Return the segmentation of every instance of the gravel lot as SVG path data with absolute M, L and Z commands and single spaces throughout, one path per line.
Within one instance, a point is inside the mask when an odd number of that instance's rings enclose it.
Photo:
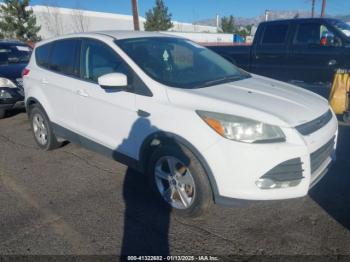
M 93 255 L 130 253 L 183 255 L 270 254 L 276 255 L 281 254 L 350 255 L 350 126 L 341 125 L 337 161 L 324 179 L 311 191 L 309 196 L 300 199 L 254 204 L 247 207 L 227 208 L 216 206 L 201 220 L 191 221 L 173 217 L 170 211 L 163 210 L 150 194 L 143 176 L 120 164 L 72 144 L 51 152 L 43 152 L 35 145 L 25 112 L 18 112 L 0 121 L 0 255 L 23 254 L 38 254 L 61 255 L 68 254 Z

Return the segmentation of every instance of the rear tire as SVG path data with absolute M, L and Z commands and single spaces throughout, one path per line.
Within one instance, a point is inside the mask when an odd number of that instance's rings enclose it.
M 0 119 L 3 119 L 5 117 L 6 111 L 4 109 L 0 109 Z
M 47 151 L 55 149 L 61 146 L 61 143 L 58 142 L 56 137 L 53 131 L 51 123 L 45 112 L 41 107 L 37 106 L 33 106 L 30 110 L 29 116 L 31 127 L 33 132 L 34 138 L 38 146 L 43 150 Z
M 155 193 L 162 202 L 167 204 L 171 208 L 175 215 L 182 217 L 189 217 L 194 218 L 203 215 L 209 208 L 213 201 L 211 187 L 206 172 L 199 161 L 189 149 L 181 145 L 164 145 L 155 150 L 150 159 L 148 167 L 148 173 L 150 176 L 151 187 Z

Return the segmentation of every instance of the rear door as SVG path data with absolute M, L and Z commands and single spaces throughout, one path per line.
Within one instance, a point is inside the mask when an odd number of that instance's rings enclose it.
M 290 34 L 290 24 L 286 22 L 274 22 L 272 23 L 262 24 L 262 28 L 261 35 L 257 36 L 259 40 L 257 42 L 254 47 L 252 52 L 251 69 L 252 72 L 261 75 L 281 80 L 283 80 L 286 78 L 288 65 L 288 46 Z
M 342 47 L 342 41 L 340 37 L 338 37 L 337 32 L 327 25 L 318 21 L 314 21 L 302 22 L 302 21 L 297 24 L 296 32 L 293 38 L 292 52 L 290 59 L 290 80 L 296 80 L 303 81 L 307 83 L 326 83 L 332 81 L 335 69 L 337 69 L 343 60 L 342 56 L 344 51 Z
M 39 67 L 38 74 L 35 74 L 36 80 L 40 86 L 47 102 L 46 106 L 51 108 L 52 115 L 50 120 L 64 127 L 72 130 L 76 130 L 77 126 L 74 115 L 77 98 L 77 88 L 79 69 L 78 52 L 80 49 L 81 40 L 76 38 L 55 41 L 47 45 L 40 47 L 38 47 L 36 51 L 37 63 Z M 37 59 L 42 56 L 42 59 Z

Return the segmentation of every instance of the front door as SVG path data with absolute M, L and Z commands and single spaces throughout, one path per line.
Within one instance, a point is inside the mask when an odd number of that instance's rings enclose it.
M 344 52 L 341 39 L 337 37 L 337 33 L 332 31 L 328 26 L 317 21 L 313 22 L 301 22 L 297 27 L 296 33 L 293 40 L 292 51 L 290 59 L 290 80 L 299 80 L 308 83 L 328 83 L 332 82 L 335 70 L 342 64 L 342 55 Z
M 106 44 L 97 40 L 89 39 L 84 39 L 82 44 L 80 62 L 81 79 L 78 90 L 79 98 L 77 102 L 76 116 L 79 127 L 79 134 L 88 139 L 112 150 L 117 151 L 131 157 L 135 157 L 136 150 L 130 146 L 125 147 L 123 142 L 129 137 L 133 124 L 137 121 L 138 117 L 135 107 L 135 95 L 132 91 L 132 77 L 129 69 L 121 58 L 117 55 L 113 49 Z M 105 90 L 98 85 L 98 78 L 103 75 L 115 72 L 127 74 L 130 86 L 116 90 Z M 87 139 L 83 139 L 82 143 L 88 143 Z

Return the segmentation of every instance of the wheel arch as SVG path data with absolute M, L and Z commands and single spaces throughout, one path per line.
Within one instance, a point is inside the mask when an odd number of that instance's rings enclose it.
M 139 153 L 139 159 L 140 167 L 142 171 L 146 171 L 147 169 L 146 167 L 152 154 L 157 147 L 164 145 L 168 145 L 175 144 L 184 146 L 191 151 L 201 164 L 205 171 L 211 187 L 214 201 L 219 194 L 217 185 L 216 180 L 210 167 L 205 159 L 196 147 L 192 145 L 189 141 L 182 137 L 178 135 L 168 132 L 161 131 L 157 131 L 147 136 L 141 146 Z
M 34 97 L 30 97 L 26 99 L 26 101 L 25 105 L 28 115 L 30 112 L 30 108 L 34 105 L 38 105 L 42 108 L 43 108 L 42 104 L 35 98 Z
M 29 118 L 30 112 L 30 108 L 35 105 L 38 105 L 44 112 L 50 121 L 51 121 L 51 117 L 48 111 L 38 99 L 33 97 L 28 97 L 25 102 L 25 107 Z

